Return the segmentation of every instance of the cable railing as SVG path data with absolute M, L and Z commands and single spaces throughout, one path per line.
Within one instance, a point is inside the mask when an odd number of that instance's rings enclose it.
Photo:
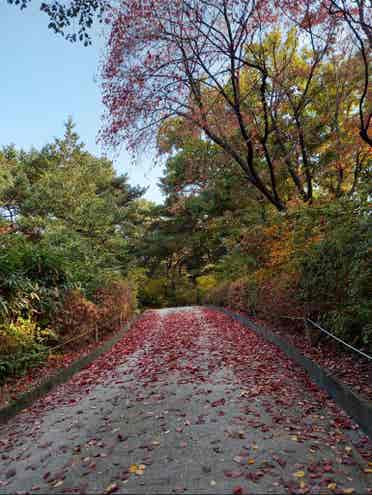
M 46 347 L 38 352 L 34 352 L 33 355 L 37 354 L 38 355 L 42 355 L 44 354 L 49 356 L 56 350 L 65 346 L 70 343 L 92 334 L 96 335 L 95 336 L 95 342 L 98 343 L 99 341 L 99 332 L 97 327 L 94 327 L 86 332 L 73 337 L 52 347 Z M 126 320 L 122 320 L 120 324 L 122 326 Z
M 99 341 L 97 329 L 95 328 L 84 333 L 67 340 L 53 347 L 49 348 L 47 352 L 50 354 L 51 353 L 57 349 L 63 347 L 69 343 L 70 343 L 86 336 L 94 333 L 95 335 L 95 341 L 97 342 Z
M 341 339 L 322 327 L 317 323 L 310 319 L 305 317 L 299 317 L 281 316 L 281 318 L 296 320 L 301 320 L 307 322 L 305 323 L 309 323 L 315 327 L 320 331 L 338 342 L 367 359 L 367 360 L 372 361 L 372 356 L 371 356 Z
M 323 328 L 317 323 L 308 318 L 304 318 L 306 322 L 310 323 L 314 326 L 319 330 L 335 340 L 362 356 L 371 361 L 372 361 L 372 356 L 371 356 L 349 344 L 333 334 Z

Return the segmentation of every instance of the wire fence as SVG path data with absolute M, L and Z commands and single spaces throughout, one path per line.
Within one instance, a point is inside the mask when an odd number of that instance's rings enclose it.
M 308 318 L 302 317 L 297 317 L 281 316 L 281 318 L 296 320 L 301 320 L 311 324 L 312 325 L 320 331 L 333 339 L 339 343 L 343 344 L 346 347 L 357 353 L 365 358 L 370 361 L 372 361 L 372 356 L 371 356 L 341 339 L 325 329 L 319 325 L 319 324 Z
M 52 347 L 44 346 L 44 348 L 37 351 L 23 353 L 23 358 L 29 358 L 33 359 L 37 356 L 44 356 L 44 359 L 49 359 L 53 352 L 59 349 L 64 347 L 72 342 L 83 339 L 83 338 L 93 334 L 95 335 L 95 341 L 97 345 L 100 342 L 99 337 L 99 329 L 96 325 L 95 327 L 83 333 L 73 337 Z M 120 326 L 123 327 L 124 323 L 128 323 L 130 320 L 130 318 L 126 319 L 121 319 Z M 1 362 L 2 360 L 0 355 L 0 368 L 4 363 Z
M 48 354 L 50 354 L 57 349 L 63 347 L 68 344 L 72 342 L 80 339 L 88 335 L 94 334 L 96 343 L 100 342 L 99 341 L 99 331 L 98 326 L 95 326 L 95 327 L 82 334 L 73 337 L 57 345 L 47 349 Z M 120 320 L 120 327 L 122 327 L 126 321 L 130 321 L 128 317 L 127 320 L 123 317 L 121 317 Z
M 49 354 L 58 349 L 62 347 L 63 347 L 69 343 L 70 343 L 86 336 L 94 333 L 96 342 L 98 342 L 98 333 L 96 328 L 93 329 L 88 331 L 84 333 L 74 337 L 53 347 L 47 349 Z
M 29 353 L 25 352 L 24 356 L 32 355 L 33 356 L 38 355 L 42 355 L 49 356 L 56 350 L 63 347 L 72 342 L 81 339 L 86 336 L 94 333 L 96 342 L 98 342 L 99 341 L 98 336 L 98 332 L 96 328 L 93 329 L 88 331 L 84 333 L 69 339 L 55 346 L 51 347 L 49 347 L 45 346 L 45 348 L 35 352 Z
M 349 344 L 333 334 L 323 328 L 317 323 L 308 318 L 304 318 L 306 322 L 310 323 L 312 325 L 322 332 L 350 349 L 369 360 L 370 361 L 372 361 L 372 356 L 371 356 Z

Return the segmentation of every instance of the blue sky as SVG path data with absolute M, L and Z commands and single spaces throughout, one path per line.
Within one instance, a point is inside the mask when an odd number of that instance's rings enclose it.
M 98 66 L 104 43 L 103 37 L 95 33 L 93 46 L 86 47 L 68 42 L 48 29 L 48 17 L 37 9 L 40 3 L 36 1 L 22 12 L 14 6 L 10 6 L 3 0 L 0 4 L 0 65 L 1 75 L 0 108 L 0 146 L 12 143 L 27 150 L 32 146 L 38 148 L 63 134 L 63 124 L 69 115 L 73 116 L 77 131 L 90 152 L 100 155 L 101 151 L 96 142 L 96 138 L 103 110 L 98 79 Z M 151 157 L 142 156 L 134 166 L 124 149 L 113 161 L 119 173 L 128 173 L 131 183 L 150 187 L 145 197 L 157 202 L 162 202 L 162 196 L 156 184 L 161 173 L 160 167 L 153 167 Z

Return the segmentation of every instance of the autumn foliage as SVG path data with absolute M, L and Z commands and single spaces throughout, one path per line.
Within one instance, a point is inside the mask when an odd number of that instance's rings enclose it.
M 75 347 L 85 341 L 89 341 L 93 340 L 98 336 L 102 337 L 104 334 L 120 330 L 126 321 L 131 317 L 135 303 L 132 289 L 126 282 L 113 282 L 97 290 L 93 297 L 94 302 L 88 300 L 84 294 L 79 290 L 75 289 L 68 292 L 60 309 L 55 316 L 55 324 L 58 329 L 59 334 L 66 340 L 70 338 L 74 339 L 72 345 Z
M 70 291 L 66 296 L 62 306 L 55 318 L 55 322 L 60 334 L 67 340 L 67 338 L 82 336 L 82 340 L 88 340 L 94 336 L 94 331 L 98 322 L 99 316 L 99 311 L 96 305 L 92 302 L 88 300 L 80 290 L 76 289 Z M 91 335 L 84 335 L 88 333 Z
M 4 332 L 24 318 L 44 329 L 55 325 L 59 339 L 79 337 L 91 339 L 118 329 L 128 319 L 135 305 L 135 292 L 142 307 L 187 305 L 208 301 L 252 314 L 275 323 L 287 318 L 311 317 L 354 344 L 367 347 L 371 342 L 371 304 L 366 295 L 369 275 L 367 231 L 370 190 L 370 111 L 368 97 L 368 55 L 372 34 L 365 2 L 330 0 L 189 0 L 120 1 L 116 2 L 73 2 L 73 9 L 47 7 L 52 29 L 62 32 L 70 17 L 80 16 L 82 41 L 94 10 L 107 26 L 107 47 L 101 68 L 104 114 L 100 140 L 111 148 L 125 143 L 133 153 L 155 149 L 165 164 L 161 185 L 165 198 L 163 206 L 139 199 L 145 190 L 128 185 L 126 176 L 118 176 L 107 159 L 95 157 L 85 151 L 69 120 L 65 135 L 38 152 L 23 153 L 10 146 L 0 152 L 0 163 L 4 170 L 0 185 L 0 242 L 5 255 L 0 258 L 0 314 Z
M 333 178 L 335 195 L 342 195 L 346 177 L 345 154 L 351 152 L 347 142 L 352 141 L 353 154 L 365 155 L 365 142 L 370 144 L 368 134 L 370 115 L 366 98 L 367 83 L 365 50 L 370 32 L 362 29 L 369 24 L 361 20 L 362 30 L 357 32 L 358 23 L 336 8 L 336 2 L 302 0 L 298 2 L 283 0 L 278 2 L 237 0 L 193 1 L 154 0 L 147 2 L 123 2 L 108 11 L 107 21 L 111 28 L 107 56 L 102 69 L 103 100 L 106 107 L 105 123 L 101 137 L 106 144 L 116 146 L 125 140 L 133 149 L 153 143 L 156 132 L 168 127 L 172 119 L 182 120 L 184 128 L 192 128 L 218 147 L 238 168 L 247 187 L 252 188 L 279 211 L 285 211 L 292 196 L 305 203 L 311 203 L 320 177 L 325 181 Z M 327 161 L 318 166 L 320 152 L 327 150 Z M 360 4 L 359 18 L 364 17 L 364 6 Z
M 369 321 L 372 309 L 367 297 L 370 274 L 368 266 L 368 229 L 366 221 L 362 219 L 357 222 L 349 215 L 351 210 L 339 208 L 335 210 L 323 208 L 308 213 L 296 214 L 292 219 L 259 229 L 261 252 L 257 268 L 243 278 L 231 281 L 224 281 L 209 292 L 206 300 L 215 304 L 230 307 L 264 319 L 275 324 L 285 324 L 293 329 L 305 327 L 297 318 L 308 317 L 323 324 L 344 338 L 361 346 L 371 346 L 371 329 Z M 242 237 L 240 245 L 242 251 L 255 250 L 255 244 Z
M 116 331 L 122 328 L 124 323 L 132 316 L 136 303 L 133 289 L 127 282 L 121 281 L 114 281 L 102 288 L 98 288 L 94 296 L 95 305 L 98 311 L 98 327 L 103 333 Z

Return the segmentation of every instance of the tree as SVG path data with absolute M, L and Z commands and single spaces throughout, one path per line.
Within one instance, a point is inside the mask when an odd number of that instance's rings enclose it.
M 71 42 L 81 41 L 85 46 L 91 45 L 92 41 L 90 31 L 95 19 L 99 22 L 103 22 L 105 13 L 109 4 L 106 0 L 72 0 L 67 3 L 56 0 L 49 2 L 40 2 L 40 10 L 46 14 L 49 18 L 48 28 L 61 35 Z M 26 8 L 33 0 L 7 0 L 8 3 L 17 6 L 22 10 Z
M 359 49 L 364 68 L 364 77 L 359 104 L 360 130 L 360 137 L 372 147 L 372 138 L 369 134 L 371 126 L 372 113 L 371 102 L 368 93 L 369 87 L 370 59 L 372 47 L 372 20 L 371 9 L 368 10 L 367 2 L 364 0 L 356 0 L 355 3 L 345 0 L 330 0 L 329 10 L 330 16 L 341 16 L 347 26 L 353 35 L 353 39 Z
M 311 32 L 313 25 L 317 23 L 325 24 L 332 22 L 340 26 L 344 32 L 349 34 L 363 65 L 363 77 L 361 78 L 359 102 L 359 132 L 362 139 L 371 146 L 372 140 L 370 133 L 372 113 L 371 100 L 368 95 L 370 66 L 370 58 L 372 47 L 372 18 L 370 2 L 363 0 L 297 0 L 294 2 L 291 0 L 283 1 L 283 14 L 288 15 L 307 32 Z M 297 19 L 301 19 L 300 24 Z
M 288 18 L 304 32 L 308 35 L 311 45 L 320 40 L 325 32 L 337 26 L 350 34 L 359 53 L 364 67 L 364 79 L 361 87 L 359 105 L 360 137 L 371 146 L 372 140 L 369 134 L 371 119 L 370 101 L 368 95 L 370 53 L 372 46 L 372 31 L 370 10 L 365 0 L 291 0 L 281 0 L 273 5 L 266 0 L 259 2 L 226 1 L 215 4 L 215 9 L 222 15 L 241 11 L 241 17 L 236 17 L 234 21 L 243 24 L 241 33 L 247 33 L 239 39 L 238 45 L 248 38 L 253 39 L 252 32 L 257 26 L 249 24 L 247 14 L 257 11 L 256 19 L 264 30 L 269 17 L 270 12 L 274 11 L 274 20 L 279 10 L 281 17 Z M 80 41 L 87 45 L 91 44 L 90 30 L 95 19 L 113 25 L 112 35 L 128 27 L 123 22 L 129 22 L 143 13 L 146 17 L 151 10 L 155 18 L 157 13 L 166 15 L 163 20 L 172 22 L 169 26 L 173 29 L 180 21 L 185 27 L 186 33 L 191 23 L 185 23 L 185 16 L 193 17 L 190 12 L 196 13 L 195 21 L 199 21 L 197 16 L 206 14 L 204 26 L 207 30 L 210 22 L 212 39 L 208 40 L 220 44 L 224 30 L 215 29 L 217 17 L 211 11 L 212 3 L 194 1 L 190 2 L 178 1 L 176 9 L 181 13 L 171 19 L 172 9 L 167 6 L 167 0 L 147 2 L 124 2 L 118 5 L 106 0 L 73 0 L 67 4 L 56 0 L 47 3 L 41 2 L 40 9 L 47 14 L 50 20 L 48 27 L 71 41 Z M 32 0 L 6 0 L 11 4 L 19 5 L 23 10 Z M 235 24 L 228 22 L 229 26 L 225 25 L 226 35 L 234 34 Z M 205 32 L 202 36 L 202 46 L 207 47 L 205 37 Z M 241 62 L 238 58 L 234 64 L 236 70 Z M 322 35 L 316 30 L 316 26 L 321 26 Z M 192 32 L 199 35 L 198 28 Z M 190 59 L 190 68 L 195 63 Z M 238 47 L 232 44 L 233 51 Z
M 0 157 L 4 163 L 6 172 L 0 185 L 0 218 L 3 225 L 2 234 L 2 246 L 6 242 L 8 247 L 16 244 L 16 237 L 32 244 L 35 253 L 45 251 L 56 257 L 64 258 L 63 264 L 68 266 L 68 270 L 75 281 L 87 286 L 106 272 L 119 272 L 125 274 L 128 268 L 128 239 L 132 231 L 133 204 L 144 192 L 143 188 L 129 186 L 126 176 L 117 176 L 111 162 L 105 158 L 96 158 L 86 151 L 74 129 L 74 123 L 68 119 L 64 137 L 44 147 L 41 151 L 33 150 L 29 152 L 18 151 L 11 147 L 5 148 Z
M 314 139 L 314 128 L 307 137 L 306 123 L 313 110 L 314 103 L 323 90 L 318 83 L 322 70 L 330 58 L 337 58 L 338 46 L 334 43 L 338 25 L 334 22 L 322 23 L 315 19 L 307 30 L 293 31 L 293 22 L 288 28 L 278 18 L 281 9 L 274 9 L 270 2 L 252 2 L 240 0 L 219 0 L 212 3 L 205 0 L 169 2 L 159 0 L 140 5 L 136 2 L 123 5 L 112 11 L 112 29 L 109 41 L 109 54 L 103 69 L 104 102 L 107 108 L 106 124 L 101 137 L 106 144 L 116 145 L 125 140 L 134 148 L 140 144 L 151 142 L 155 130 L 172 118 L 180 118 L 198 129 L 203 138 L 216 144 L 240 167 L 247 182 L 280 211 L 286 210 L 286 197 L 280 190 L 283 172 L 294 187 L 295 193 L 305 202 L 311 201 L 313 196 L 313 163 L 308 155 Z M 291 150 L 286 148 L 290 139 L 297 153 L 292 164 L 289 159 Z M 280 35 L 279 39 L 267 38 L 267 31 L 275 32 L 275 26 Z M 328 119 L 334 119 L 337 107 L 329 105 Z
M 309 72 L 308 53 L 306 49 L 299 49 L 297 42 L 297 31 L 293 30 L 284 39 L 278 30 L 266 35 L 259 44 L 251 44 L 246 47 L 252 57 L 264 65 L 267 75 L 258 85 L 255 73 L 246 68 L 242 73 L 242 87 L 246 97 L 240 108 L 249 121 L 256 148 L 255 166 L 267 183 L 270 178 L 266 164 L 272 164 L 276 195 L 285 203 L 298 196 L 305 202 L 312 202 L 316 187 L 316 196 L 342 196 L 356 191 L 360 175 L 366 167 L 368 150 L 355 131 L 358 125 L 356 112 L 360 74 L 356 69 L 352 75 L 351 67 L 357 67 L 353 51 L 346 45 L 342 53 L 336 53 L 319 62 L 313 72 Z M 188 125 L 187 120 L 176 116 L 161 126 L 158 135 L 158 149 L 172 156 L 171 160 L 182 168 L 184 177 L 189 179 L 189 188 L 201 188 L 205 182 L 217 175 L 225 168 L 225 174 L 233 174 L 244 180 L 235 160 L 219 146 L 204 138 Z M 223 123 L 219 124 L 219 128 L 238 143 L 238 137 L 226 115 L 223 121 L 228 123 L 225 130 Z M 257 188 L 249 187 L 245 191 L 253 197 L 257 196 Z M 303 97 L 302 88 L 306 88 L 306 98 Z

